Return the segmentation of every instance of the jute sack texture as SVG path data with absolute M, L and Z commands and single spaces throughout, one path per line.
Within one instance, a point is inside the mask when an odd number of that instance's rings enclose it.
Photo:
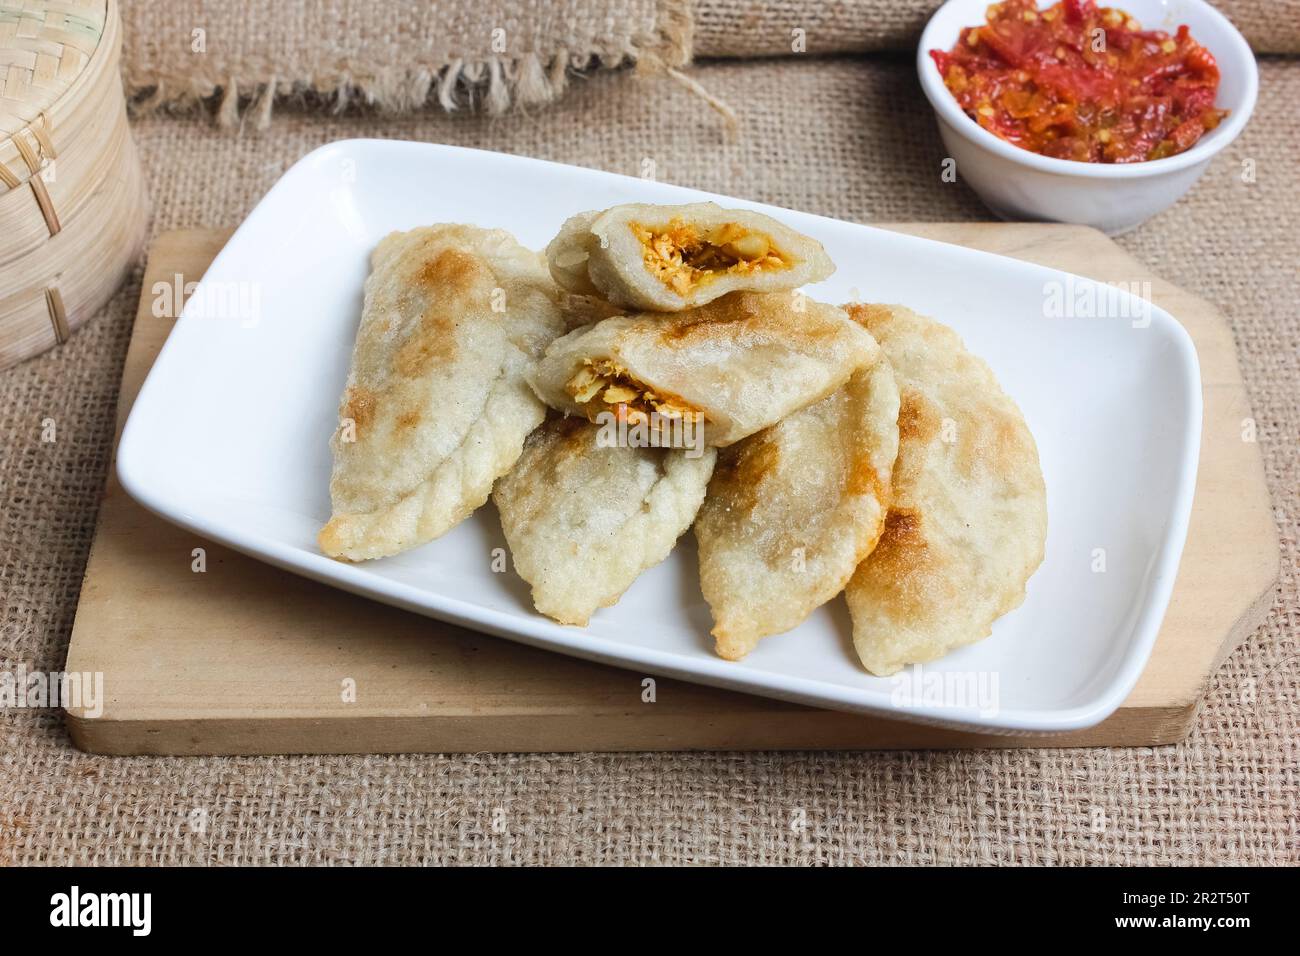
M 1296 864 L 1300 790 L 1300 302 L 1296 292 L 1300 62 L 1265 61 L 1257 116 L 1182 202 L 1119 241 L 1156 273 L 1216 303 L 1234 330 L 1253 417 L 1281 532 L 1281 581 L 1269 620 L 1213 677 L 1191 738 L 1160 749 L 854 753 L 498 754 L 244 758 L 97 758 L 73 750 L 55 713 L 0 711 L 0 863 L 751 863 Z M 655 109 L 646 109 L 645 85 L 624 71 L 577 84 L 555 107 L 517 122 L 429 110 L 396 116 L 279 110 L 261 136 L 231 136 L 201 116 L 144 118 L 134 125 L 156 207 L 155 229 L 236 226 L 290 163 L 318 145 L 343 137 L 390 137 L 494 149 L 636 175 L 648 157 L 667 181 L 861 222 L 989 219 L 988 213 L 961 183 L 939 184 L 943 150 L 908 61 L 790 56 L 776 61 L 701 63 L 694 73 L 703 85 L 742 109 L 740 136 L 728 142 L 687 91 L 666 83 Z M 63 347 L 0 375 L 0 668 L 61 668 L 111 450 L 117 384 L 140 290 L 138 277 Z M 57 441 L 41 440 L 46 418 L 57 422 Z
M 122 0 L 125 34 L 122 74 L 138 111 L 189 105 L 219 96 L 218 119 L 229 126 L 241 121 L 264 127 L 275 101 L 292 97 L 334 110 L 358 101 L 394 112 L 434 103 L 447 110 L 527 111 L 556 101 L 577 76 L 635 64 L 642 72 L 668 73 L 690 87 L 679 73 L 694 58 L 796 56 L 913 50 L 923 25 L 939 3 L 931 0 L 445 0 L 221 0 Z M 1300 0 L 1223 0 L 1218 5 L 1260 53 L 1300 53 Z M 714 106 L 725 99 L 708 90 Z

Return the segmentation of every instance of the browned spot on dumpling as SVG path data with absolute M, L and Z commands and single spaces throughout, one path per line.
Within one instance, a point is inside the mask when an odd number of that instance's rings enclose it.
M 531 468 L 534 480 L 550 486 L 560 486 L 569 480 L 566 475 L 582 466 L 597 449 L 597 427 L 581 417 L 564 415 L 552 412 L 544 423 L 529 435 L 525 444 L 525 456 L 535 461 Z M 540 516 L 543 498 L 539 497 L 534 503 L 537 509 L 529 511 Z
M 490 293 L 493 280 L 490 272 L 472 256 L 456 249 L 444 249 L 422 262 L 412 276 L 412 287 L 416 290 L 422 289 L 436 303 L 468 300 L 472 302 L 476 296 L 484 297 L 482 308 L 491 307 L 486 298 Z M 408 377 L 420 377 L 436 364 L 449 362 L 456 358 L 453 331 L 458 317 L 443 304 L 434 304 L 426 309 L 407 340 L 394 356 L 393 367 L 398 374 Z
M 905 442 L 929 443 L 938 435 L 941 424 L 937 411 L 924 395 L 915 390 L 903 389 L 900 394 L 900 407 L 898 424 L 900 441 Z
M 765 431 L 743 442 L 719 450 L 710 493 L 725 501 L 728 512 L 749 522 L 755 511 L 761 511 L 766 497 L 771 495 L 774 487 L 780 487 L 782 479 L 776 474 L 782 463 L 780 440 Z M 795 525 L 771 528 L 770 533 L 755 536 L 751 545 L 770 566 L 786 565 L 795 560 L 811 561 L 815 557 L 809 550 L 809 528 Z
M 724 337 L 730 338 L 735 335 L 734 325 L 754 321 L 759 314 L 759 303 L 755 293 L 734 292 L 687 312 L 678 314 L 663 323 L 661 337 L 664 343 L 676 347 L 699 345 Z
M 401 375 L 412 378 L 421 376 L 437 362 L 448 362 L 454 357 L 455 351 L 452 339 L 445 331 L 433 331 L 422 325 L 397 352 L 394 359 L 394 369 Z
M 596 449 L 596 431 L 586 419 L 578 416 L 561 415 L 553 417 L 544 427 L 556 436 L 556 440 L 560 442 L 564 453 L 580 455 Z
M 777 443 L 760 434 L 741 444 L 720 450 L 716 470 L 719 480 L 727 486 L 731 507 L 743 513 L 751 512 L 759 501 L 764 478 L 776 470 L 780 460 L 780 451 Z
M 996 466 L 999 473 L 1005 474 L 1014 460 L 1020 459 L 1030 451 L 1036 451 L 1036 447 L 1030 448 L 1032 440 L 1026 428 L 1016 421 L 1004 418 L 998 418 L 995 425 Z
M 456 319 L 441 306 L 429 306 L 407 340 L 396 353 L 394 359 L 394 371 L 406 377 L 420 377 L 436 364 L 452 362 L 456 354 L 454 331 Z
M 781 317 L 773 308 L 774 301 L 789 308 L 791 314 L 787 317 L 796 331 L 792 333 L 803 343 L 834 339 L 844 334 L 843 326 L 820 315 L 817 321 L 800 322 L 791 293 L 732 292 L 697 308 L 667 317 L 660 323 L 661 340 L 665 346 L 677 349 L 707 346 L 712 343 L 732 343 L 740 336 L 751 331 L 757 336 L 767 337 L 773 334 L 774 325 Z
M 413 408 L 400 413 L 397 417 L 395 423 L 399 430 L 406 429 L 412 429 L 421 422 L 421 415 L 420 408 Z
M 888 493 L 887 482 L 882 481 L 879 474 L 873 465 L 871 454 L 868 453 L 851 462 L 845 488 L 847 494 L 857 496 L 869 494 L 882 504 L 888 502 Z
M 896 548 L 923 547 L 925 542 L 922 533 L 922 516 L 915 508 L 890 509 L 886 522 L 886 527 L 880 543 L 882 547 L 888 545 Z
M 882 322 L 889 321 L 892 317 L 892 311 L 889 306 L 877 304 L 851 303 L 841 306 L 849 316 L 849 317 L 875 334 Z
M 444 249 L 436 255 L 423 261 L 414 278 L 416 284 L 437 292 L 442 295 L 453 294 L 462 295 L 470 292 L 486 270 L 474 257 L 456 249 Z
M 886 518 L 883 532 L 875 549 L 859 569 L 858 575 L 868 574 L 873 581 L 886 582 L 895 599 L 905 605 L 917 605 L 925 599 L 931 561 L 924 529 L 924 518 L 919 510 L 911 508 L 890 509 Z
M 974 418 L 963 426 L 958 435 L 957 464 L 962 473 L 969 476 L 977 473 L 993 475 L 1003 474 L 1026 455 L 1025 431 L 1015 421 L 1005 418 L 988 419 Z
M 343 409 L 341 415 L 342 419 L 351 419 L 354 424 L 357 436 L 373 422 L 378 396 L 368 388 L 354 386 L 347 390 Z

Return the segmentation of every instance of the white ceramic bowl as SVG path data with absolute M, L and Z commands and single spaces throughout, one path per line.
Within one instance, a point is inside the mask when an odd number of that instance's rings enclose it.
M 1258 90 L 1258 67 L 1246 41 L 1223 15 L 1203 0 L 1115 0 L 1115 4 L 1136 18 L 1145 29 L 1160 29 L 1172 33 L 1181 24 L 1188 24 L 1192 37 L 1208 49 L 1218 62 L 1222 76 L 1216 106 L 1230 110 L 1229 115 L 1187 152 L 1163 159 L 1131 164 L 1097 164 L 1046 157 L 1007 143 L 967 117 L 946 87 L 929 51 L 952 49 L 962 28 L 984 23 L 989 0 L 949 0 L 932 16 L 921 37 L 916 59 L 922 88 L 935 111 L 947 153 L 956 161 L 956 174 L 972 187 L 991 210 L 1004 219 L 1064 222 L 1091 225 L 1113 235 L 1127 231 L 1176 202 L 1198 179 L 1215 155 L 1237 137 L 1253 112 Z

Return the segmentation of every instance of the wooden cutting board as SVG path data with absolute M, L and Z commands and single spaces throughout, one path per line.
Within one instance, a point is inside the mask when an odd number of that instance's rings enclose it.
M 648 703 L 643 682 L 649 675 L 566 658 L 387 607 L 269 567 L 161 521 L 131 501 L 110 474 L 81 593 L 66 669 L 104 674 L 105 702 L 100 717 L 70 708 L 66 722 L 77 747 L 104 754 L 213 754 L 740 749 L 834 749 L 1156 745 L 1178 741 L 1188 733 L 1208 677 L 1260 623 L 1272 602 L 1280 554 L 1258 447 L 1242 435 L 1250 415 L 1230 331 L 1209 304 L 1157 278 L 1100 233 L 1083 227 L 1011 224 L 907 224 L 888 228 L 1029 260 L 1106 281 L 1150 281 L 1153 300 L 1181 320 L 1197 344 L 1204 382 L 1204 431 L 1198 483 L 1190 531 L 1173 598 L 1151 661 L 1131 696 L 1109 720 L 1088 730 L 1044 737 L 973 734 L 794 705 L 660 678 Z M 153 315 L 155 297 L 199 278 L 229 236 L 225 231 L 190 231 L 164 234 L 152 247 L 122 381 L 118 431 L 173 322 Z M 206 573 L 192 572 L 193 549 L 206 548 Z

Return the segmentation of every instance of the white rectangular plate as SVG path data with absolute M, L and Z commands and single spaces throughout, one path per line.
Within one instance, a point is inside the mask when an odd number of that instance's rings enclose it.
M 116 462 L 122 485 L 137 501 L 164 518 L 267 562 L 365 596 L 532 645 L 631 669 L 832 708 L 1005 732 L 1066 730 L 1092 725 L 1108 716 L 1130 691 L 1149 655 L 1170 595 L 1187 528 L 1201 432 L 1199 368 L 1191 340 L 1174 318 L 1124 292 L 1019 261 L 854 224 L 648 181 L 507 155 L 426 144 L 367 140 L 338 142 L 317 150 L 290 169 L 241 226 L 192 295 L 136 400 Z M 678 203 L 704 199 L 766 212 L 821 241 L 839 268 L 832 278 L 809 289 L 819 300 L 900 302 L 953 326 L 1020 405 L 1039 445 L 1051 518 L 1045 561 L 1030 582 L 1026 603 L 997 622 L 990 639 L 893 678 L 872 678 L 855 659 L 843 597 L 816 612 L 795 631 L 767 639 L 741 663 L 722 661 L 711 650 L 709 611 L 699 590 L 693 537 L 687 534 L 667 561 L 642 575 L 616 606 L 598 612 L 586 629 L 559 626 L 531 610 L 527 586 L 511 572 L 493 573 L 491 552 L 505 543 L 491 504 L 436 542 L 392 558 L 354 565 L 329 560 L 315 546 L 315 535 L 329 514 L 330 437 L 360 314 L 369 253 L 385 233 L 453 220 L 510 230 L 526 245 L 541 249 L 573 212 L 631 201 Z

